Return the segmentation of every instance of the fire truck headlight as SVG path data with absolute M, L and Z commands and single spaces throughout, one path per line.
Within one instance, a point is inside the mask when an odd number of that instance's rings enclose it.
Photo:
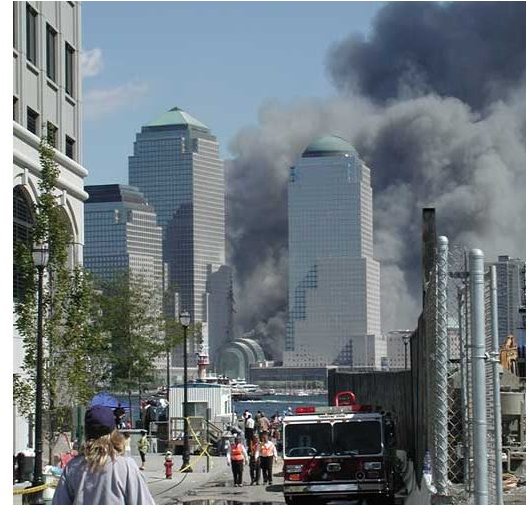
M 381 468 L 381 462 L 365 462 L 364 465 L 364 469 L 367 470 L 380 470 Z
M 285 470 L 286 473 L 298 473 L 302 472 L 303 466 L 302 464 L 295 464 L 291 465 L 286 465 Z

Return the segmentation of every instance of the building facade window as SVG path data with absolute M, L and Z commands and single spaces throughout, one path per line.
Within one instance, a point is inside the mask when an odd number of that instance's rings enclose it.
M 72 159 L 74 159 L 75 145 L 75 141 L 71 138 L 68 136 L 66 136 L 65 143 L 65 152 L 66 156 Z
M 58 129 L 55 125 L 50 122 L 47 122 L 47 139 L 49 144 L 56 148 L 57 148 L 57 135 Z
M 65 89 L 66 93 L 73 97 L 74 81 L 74 49 L 67 43 L 65 43 Z
M 32 241 L 33 213 L 32 206 L 21 186 L 16 186 L 13 191 L 13 251 L 15 253 L 20 245 L 30 246 Z M 16 301 L 22 301 L 24 294 L 24 278 L 20 269 L 16 264 L 16 260 L 14 257 L 13 262 L 13 299 Z
M 13 8 L 13 48 L 18 49 L 18 10 L 16 5 L 14 5 Z
M 36 35 L 37 27 L 37 12 L 28 4 L 26 4 L 26 56 L 28 60 L 32 63 L 36 65 L 37 63 L 37 33 Z
M 30 108 L 28 106 L 27 111 L 27 129 L 31 132 L 36 135 L 40 135 L 38 133 L 38 123 L 39 117 L 38 113 L 37 113 Z
M 18 108 L 18 100 L 14 95 L 13 98 L 13 120 L 18 122 L 19 121 Z
M 57 33 L 51 26 L 47 24 L 46 27 L 46 64 L 47 76 L 56 83 L 56 67 L 57 43 Z

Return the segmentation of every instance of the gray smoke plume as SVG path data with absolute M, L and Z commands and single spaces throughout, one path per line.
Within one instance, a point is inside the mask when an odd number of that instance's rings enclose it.
M 288 171 L 308 143 L 317 136 L 331 132 L 351 141 L 372 171 L 374 194 L 375 256 L 381 263 L 383 329 L 413 328 L 420 309 L 420 226 L 421 208 L 435 206 L 441 232 L 469 247 L 481 247 L 489 260 L 502 253 L 524 256 L 525 242 L 525 124 L 524 71 L 524 54 L 516 9 L 524 18 L 524 5 L 502 3 L 486 9 L 479 3 L 457 8 L 457 4 L 396 3 L 383 8 L 376 20 L 371 40 L 363 43 L 352 38 L 332 48 L 328 64 L 338 88 L 350 96 L 326 101 L 308 101 L 289 106 L 269 104 L 261 108 L 258 126 L 241 130 L 230 146 L 234 158 L 227 162 L 229 254 L 236 273 L 236 319 L 240 331 L 254 335 L 276 359 L 283 348 L 287 310 L 287 215 L 286 190 Z M 442 34 L 444 30 L 458 35 L 460 55 L 451 57 L 458 49 Z M 464 61 L 472 68 L 476 59 L 479 72 L 457 73 Z M 432 31 L 435 43 L 425 44 L 424 35 Z M 506 19 L 513 20 L 512 30 L 506 30 Z M 500 55 L 507 61 L 500 72 Z M 416 38 L 409 22 L 418 26 Z M 379 87 L 368 88 L 375 79 Z M 405 42 L 397 46 L 401 34 Z M 466 12 L 467 20 L 459 20 Z
M 334 46 L 330 54 L 328 67 L 335 83 L 340 90 L 366 95 L 378 102 L 435 92 L 440 95 L 459 98 L 474 109 L 482 109 L 492 101 L 504 98 L 511 87 L 525 78 L 525 2 L 392 2 L 379 11 L 373 26 L 373 36 L 366 42 L 356 35 Z

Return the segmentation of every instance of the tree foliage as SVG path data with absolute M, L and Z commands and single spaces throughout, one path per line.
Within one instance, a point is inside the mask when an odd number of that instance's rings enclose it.
M 50 415 L 50 430 L 53 434 L 52 418 L 56 409 L 84 403 L 98 387 L 97 381 L 98 375 L 88 364 L 87 356 L 94 360 L 104 360 L 105 349 L 95 315 L 96 314 L 92 284 L 89 278 L 80 267 L 68 262 L 69 255 L 73 255 L 73 243 L 66 214 L 58 200 L 57 180 L 59 176 L 59 170 L 55 160 L 55 149 L 43 138 L 39 147 L 41 174 L 39 182 L 39 195 L 36 201 L 33 227 L 30 244 L 17 244 L 14 250 L 15 265 L 21 274 L 24 286 L 23 298 L 15 299 L 15 326 L 23 341 L 24 355 L 21 372 L 13 377 L 14 400 L 20 412 L 27 416 L 34 410 L 35 398 L 37 303 L 37 278 L 32 256 L 32 248 L 45 242 L 49 249 L 49 260 L 44 273 L 43 294 L 43 337 L 44 355 L 43 359 L 44 381 L 43 410 Z
M 156 358 L 164 351 L 163 340 L 163 328 L 161 324 L 161 294 L 143 278 L 125 271 L 116 275 L 113 279 L 102 283 L 101 307 L 102 311 L 102 326 L 110 342 L 111 365 L 112 369 L 111 384 L 114 390 L 123 390 L 132 391 L 139 384 L 148 382 L 152 377 L 156 363 Z

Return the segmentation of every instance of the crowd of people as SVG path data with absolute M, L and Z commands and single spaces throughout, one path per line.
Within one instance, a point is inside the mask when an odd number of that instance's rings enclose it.
M 141 462 L 141 467 L 130 457 L 130 435 L 126 429 L 125 410 L 120 406 L 114 409 L 96 404 L 86 411 L 85 420 L 86 441 L 78 455 L 73 458 L 64 466 L 52 503 L 57 504 L 154 504 L 142 472 L 148 447 L 147 431 L 143 429 L 138 445 Z M 272 484 L 273 478 L 272 468 L 278 457 L 277 445 L 280 440 L 280 430 L 282 418 L 278 413 L 269 419 L 260 411 L 254 416 L 246 409 L 241 420 L 244 431 L 239 429 L 227 452 L 227 463 L 232 469 L 234 486 L 242 488 L 244 465 L 249 465 L 250 485 Z M 166 477 L 171 478 L 171 468 L 173 463 L 170 456 L 166 463 Z
M 243 487 L 243 474 L 245 465 L 249 465 L 250 485 L 259 485 L 262 477 L 262 483 L 272 485 L 273 476 L 272 471 L 273 464 L 278 458 L 277 446 L 280 441 L 281 418 L 277 412 L 270 420 L 259 410 L 254 417 L 250 411 L 245 410 L 241 421 L 244 429 L 244 440 L 239 431 L 230 445 L 227 452 L 227 464 L 232 468 L 234 487 Z

